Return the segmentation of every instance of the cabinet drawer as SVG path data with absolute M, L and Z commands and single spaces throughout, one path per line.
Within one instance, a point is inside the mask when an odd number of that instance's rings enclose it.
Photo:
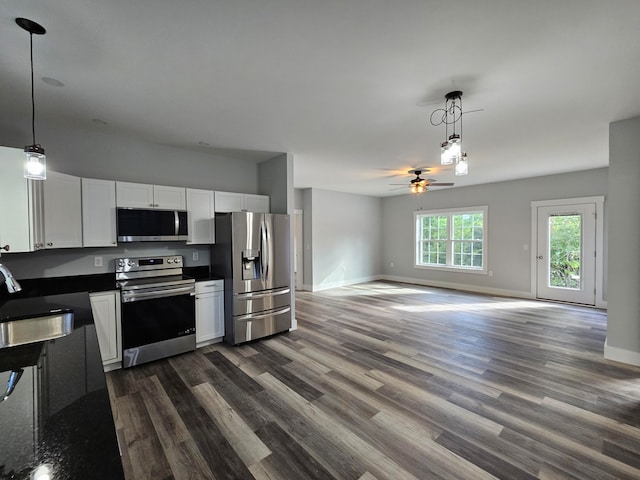
M 218 280 L 204 281 L 200 282 L 196 282 L 195 286 L 196 294 L 202 294 L 211 292 L 220 291 L 224 289 L 224 280 L 220 279 Z

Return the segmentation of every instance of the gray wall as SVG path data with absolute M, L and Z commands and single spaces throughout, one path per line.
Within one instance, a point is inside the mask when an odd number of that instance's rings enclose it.
M 256 194 L 258 190 L 258 167 L 256 162 L 223 157 L 197 151 L 175 148 L 137 140 L 121 135 L 112 135 L 80 130 L 70 130 L 49 125 L 37 135 L 47 152 L 47 167 L 52 170 L 82 177 L 125 181 Z M 17 145 L 15 140 L 2 138 L 0 144 L 20 148 L 24 148 L 24 143 Z
M 413 212 L 417 209 L 416 196 L 406 195 L 384 198 L 382 202 L 382 273 L 393 278 L 418 280 L 423 283 L 473 289 L 488 292 L 511 294 L 525 297 L 531 295 L 531 251 L 524 248 L 530 248 L 531 238 L 531 201 L 603 195 L 607 192 L 607 168 L 586 171 L 438 191 L 434 189 L 423 195 L 421 201 L 423 210 L 459 207 L 488 206 L 488 270 L 492 270 L 493 276 L 458 272 L 449 272 L 414 268 L 414 241 Z M 605 219 L 607 209 L 605 202 Z
M 311 210 L 311 238 L 305 233 L 305 243 L 312 239 L 311 253 L 312 257 L 312 290 L 318 290 L 375 279 L 381 271 L 380 259 L 382 250 L 381 239 L 381 208 L 382 202 L 380 198 L 316 189 L 310 189 L 311 209 L 304 208 L 305 222 Z M 305 280 L 307 277 L 307 267 L 305 263 Z M 308 251 L 305 244 L 305 256 Z
M 293 192 L 293 154 L 284 154 L 269 160 L 258 163 L 258 193 L 264 195 L 270 195 L 270 205 L 272 213 L 287 214 L 293 214 L 294 207 Z
M 632 119 L 617 122 L 610 124 L 610 147 L 609 192 L 607 200 L 609 208 L 609 229 L 611 233 L 609 240 L 608 258 L 609 264 L 608 327 L 607 344 L 605 348 L 605 356 L 612 359 L 640 365 L 640 270 L 637 258 L 638 242 L 640 235 L 640 217 L 638 210 L 640 203 L 640 189 L 638 185 L 640 175 L 640 116 Z

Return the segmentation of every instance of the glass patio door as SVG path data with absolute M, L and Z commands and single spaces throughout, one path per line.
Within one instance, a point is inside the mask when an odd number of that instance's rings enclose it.
M 537 211 L 538 229 L 537 274 L 537 298 L 556 300 L 591 305 L 595 305 L 596 217 L 596 205 L 591 203 L 562 206 L 538 206 Z

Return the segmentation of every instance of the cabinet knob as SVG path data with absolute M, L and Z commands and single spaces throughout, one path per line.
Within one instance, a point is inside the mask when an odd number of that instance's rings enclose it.
M 111 241 L 112 245 L 116 245 L 116 241 L 112 241 L 112 243 Z
M 8 245 L 5 245 L 1 247 L 0 246 L 0 250 L 10 251 L 10 245 L 6 244 Z

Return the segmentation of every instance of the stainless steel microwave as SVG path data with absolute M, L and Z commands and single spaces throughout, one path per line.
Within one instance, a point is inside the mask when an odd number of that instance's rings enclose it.
M 187 211 L 152 209 L 122 208 L 117 208 L 117 237 L 119 242 L 156 241 L 184 241 L 188 239 L 187 222 Z

